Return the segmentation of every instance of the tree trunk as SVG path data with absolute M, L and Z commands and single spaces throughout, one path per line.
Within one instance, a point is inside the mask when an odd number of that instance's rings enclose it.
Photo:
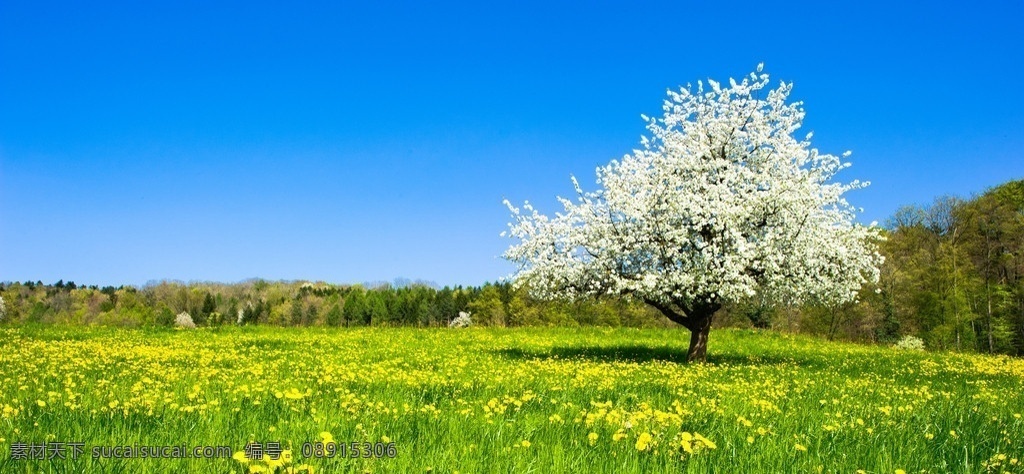
M 700 319 L 695 319 L 691 328 L 691 335 L 687 358 L 687 363 L 702 363 L 706 361 L 707 345 L 713 317 L 713 312 Z
M 670 320 L 684 326 L 692 332 L 687 357 L 687 362 L 698 362 L 702 363 L 706 361 L 707 343 L 713 317 L 717 310 L 721 308 L 721 304 L 716 301 L 695 302 L 689 305 L 677 302 L 673 305 L 650 299 L 643 300 L 657 309 Z

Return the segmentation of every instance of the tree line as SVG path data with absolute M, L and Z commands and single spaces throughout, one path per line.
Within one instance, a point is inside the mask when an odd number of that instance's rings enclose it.
M 781 306 L 755 297 L 723 308 L 714 325 L 766 328 L 823 335 L 828 338 L 888 344 L 905 335 L 918 336 L 928 348 L 1024 355 L 1024 179 L 1006 183 L 967 199 L 945 196 L 926 206 L 903 206 L 885 223 L 881 251 L 885 258 L 878 285 L 864 286 L 857 301 L 834 306 L 819 304 Z M 186 311 L 197 325 L 262 324 L 285 326 L 445 326 L 461 312 L 471 313 L 474 324 L 490 326 L 579 325 L 674 327 L 664 316 L 643 303 L 624 297 L 550 302 L 532 297 L 527 286 L 516 288 L 508 283 L 487 283 L 481 286 L 436 288 L 423 284 L 360 286 L 322 283 L 254 280 L 235 284 L 163 282 L 141 286 L 83 286 L 70 282 L 7 282 L 0 284 L 0 317 L 4 324 L 30 323 L 95 324 L 130 326 L 173 326 L 176 315 Z
M 235 284 L 162 282 L 141 287 L 127 286 L 114 287 L 79 286 L 74 283 L 10 282 L 0 284 L 0 294 L 5 304 L 4 322 L 12 323 L 96 324 L 126 326 L 172 326 L 178 314 L 187 312 L 197 326 L 216 326 L 226 324 L 265 324 L 283 326 L 446 326 L 461 312 L 470 312 L 474 324 L 493 326 L 561 325 L 654 326 L 663 324 L 642 304 L 625 301 L 544 301 L 531 297 L 527 288 L 515 288 L 509 283 L 487 283 L 478 287 L 451 287 L 437 288 L 416 284 L 398 287 L 383 283 L 369 288 L 359 285 L 334 285 L 321 282 L 295 282 L 255 280 Z

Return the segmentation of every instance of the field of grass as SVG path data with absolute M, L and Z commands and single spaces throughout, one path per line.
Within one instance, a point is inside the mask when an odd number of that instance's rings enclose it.
M 246 472 L 276 467 L 278 472 L 858 472 L 1024 472 L 1024 359 L 915 352 L 834 343 L 776 333 L 735 330 L 713 330 L 707 365 L 684 365 L 688 332 L 675 330 L 598 329 L 327 329 L 231 328 L 188 331 L 58 327 L 0 328 L 0 472 Z M 227 446 L 236 458 L 249 442 L 280 442 L 288 461 L 251 462 L 235 459 L 94 459 L 94 449 L 117 446 Z M 23 460 L 11 457 L 34 444 L 52 453 L 54 446 L 74 442 L 85 444 L 77 459 Z M 352 457 L 351 441 L 377 450 L 372 457 Z

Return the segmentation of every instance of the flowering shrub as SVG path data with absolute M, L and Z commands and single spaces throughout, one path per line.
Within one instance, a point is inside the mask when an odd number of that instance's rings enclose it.
M 454 328 L 463 328 L 468 327 L 472 325 L 472 321 L 469 313 L 463 312 L 459 312 L 459 316 L 455 318 L 449 323 L 449 327 Z
M 910 335 L 906 335 L 893 346 L 897 349 L 904 350 L 910 350 L 923 351 L 925 348 L 923 340 L 917 337 Z
M 197 328 L 193 320 L 190 315 L 186 312 L 182 312 L 176 316 L 175 323 L 177 327 L 192 329 Z

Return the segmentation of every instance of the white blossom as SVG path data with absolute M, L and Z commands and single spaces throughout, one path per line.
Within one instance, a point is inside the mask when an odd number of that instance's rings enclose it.
M 463 312 L 460 311 L 458 317 L 454 318 L 449 324 L 449 327 L 454 328 L 463 328 L 467 327 L 472 326 L 471 313 Z
M 920 351 L 924 351 L 925 349 L 924 341 L 921 339 L 912 335 L 906 335 L 897 342 L 893 347 L 901 350 Z
M 786 102 L 794 84 L 784 82 L 768 91 L 769 75 L 753 73 L 741 81 L 730 80 L 729 89 L 710 79 L 710 92 L 699 80 L 696 92 L 688 88 L 668 92 L 663 118 L 646 120 L 650 137 L 643 138 L 639 149 L 597 170 L 598 191 L 583 192 L 574 178 L 575 200 L 559 198 L 564 210 L 549 218 L 526 203 L 520 209 L 505 201 L 513 216 L 508 235 L 517 241 L 503 255 L 520 267 L 513 276 L 541 297 L 577 297 L 626 293 L 648 301 L 686 302 L 700 299 L 724 303 L 759 294 L 781 303 L 795 303 L 813 299 L 830 305 L 854 300 L 862 285 L 878 278 L 882 258 L 876 249 L 880 229 L 855 223 L 855 210 L 843 197 L 846 192 L 868 186 L 867 182 L 834 183 L 833 176 L 850 164 L 810 146 L 811 133 L 803 140 L 793 138 L 805 115 L 801 102 Z
M 176 316 L 175 325 L 178 327 L 190 329 L 195 329 L 196 325 L 190 315 L 186 312 L 182 312 Z

